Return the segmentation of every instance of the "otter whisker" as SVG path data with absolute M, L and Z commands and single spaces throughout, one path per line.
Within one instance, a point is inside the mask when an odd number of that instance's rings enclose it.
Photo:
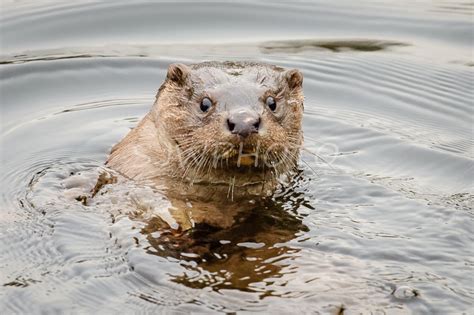
M 192 65 L 174 64 L 169 67 L 165 82 L 160 88 L 153 108 L 133 131 L 115 147 L 107 163 L 116 170 L 133 179 L 141 180 L 152 177 L 159 183 L 160 178 L 173 179 L 164 183 L 171 188 L 191 194 L 203 188 L 207 199 L 207 190 L 216 196 L 220 194 L 224 199 L 228 188 L 227 197 L 232 200 L 245 195 L 258 193 L 260 182 L 263 195 L 267 195 L 286 179 L 291 179 L 295 171 L 303 141 L 301 126 L 303 104 L 302 75 L 297 69 L 288 70 L 266 64 L 233 62 L 229 63 L 210 62 Z M 274 116 L 265 110 L 272 111 L 283 108 Z M 195 184 L 193 188 L 187 186 Z
M 200 175 L 201 173 L 201 169 L 205 169 L 206 166 L 209 160 L 209 157 L 205 156 L 204 157 L 199 164 L 195 173 L 196 175 Z M 205 172 L 202 173 L 205 174 Z
M 234 197 L 235 177 L 236 176 L 234 176 L 230 178 L 229 188 L 228 191 L 227 197 L 228 199 L 230 194 L 231 200 L 232 202 L 234 198 Z
M 313 155 L 319 159 L 321 161 L 325 163 L 331 168 L 334 170 L 335 169 L 332 165 L 319 155 L 315 153 L 303 146 L 302 149 L 303 150 L 306 152 L 307 152 Z
M 199 153 L 199 149 L 193 148 L 191 149 L 186 151 L 185 158 L 184 160 L 187 165 L 185 170 L 182 176 L 182 180 L 183 180 L 188 177 L 188 172 L 192 169 L 190 168 L 195 168 L 194 172 L 196 175 L 196 169 L 201 160 L 205 157 L 205 153 L 201 151 L 202 155 L 196 155 L 196 153 Z
M 202 173 L 200 173 L 202 168 L 206 166 L 210 159 L 208 155 L 210 152 L 211 148 L 205 148 L 203 153 L 202 151 L 198 161 L 196 164 L 194 175 L 192 180 L 194 181 L 196 176 L 197 176 Z
M 191 185 L 198 172 L 203 159 L 205 158 L 204 155 L 201 155 L 197 158 L 193 158 L 191 161 L 190 166 L 194 166 L 193 167 L 192 173 L 190 173 L 190 176 L 192 179 Z M 185 172 L 184 177 L 186 178 L 188 174 L 188 172 Z M 190 170 L 189 166 L 186 170 Z

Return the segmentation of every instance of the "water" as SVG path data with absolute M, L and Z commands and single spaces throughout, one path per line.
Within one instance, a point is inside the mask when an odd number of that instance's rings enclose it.
M 4 1 L 1 8 L 1 114 L 0 285 L 0 313 L 70 313 L 201 312 L 349 314 L 467 314 L 473 310 L 473 136 L 472 3 L 453 1 L 341 2 L 283 3 L 153 3 L 125 2 L 76 4 Z M 168 202 L 151 189 L 120 181 L 85 206 L 74 198 L 93 186 L 113 144 L 117 143 L 149 109 L 169 63 L 227 59 L 260 61 L 302 70 L 305 78 L 305 148 L 300 165 L 301 175 L 271 200 L 258 201 L 225 229 L 197 226 L 192 236 L 176 232 L 179 214 L 168 212 Z M 307 151 L 319 153 L 324 162 Z

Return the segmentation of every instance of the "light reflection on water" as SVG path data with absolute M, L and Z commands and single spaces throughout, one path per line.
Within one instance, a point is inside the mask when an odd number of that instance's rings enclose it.
M 1 102 L 2 195 L 0 201 L 0 313 L 75 312 L 134 312 L 141 311 L 309 313 L 400 313 L 453 314 L 468 312 L 473 300 L 472 281 L 472 164 L 472 20 L 472 4 L 443 2 L 391 3 L 372 1 L 356 5 L 352 3 L 272 4 L 94 3 L 37 5 L 5 3 L 2 15 Z M 169 63 L 228 59 L 249 59 L 300 69 L 305 77 L 305 147 L 300 164 L 301 176 L 270 198 L 237 205 L 225 204 L 225 216 L 213 211 L 214 226 L 199 221 L 200 211 L 194 212 L 195 229 L 185 230 L 187 205 L 171 205 L 160 193 L 124 180 L 108 186 L 95 199 L 83 204 L 74 198 L 93 187 L 110 150 L 149 109 Z M 318 152 L 322 160 L 307 151 Z

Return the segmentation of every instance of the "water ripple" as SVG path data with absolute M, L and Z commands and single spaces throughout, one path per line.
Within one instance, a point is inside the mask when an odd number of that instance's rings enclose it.
M 473 169 L 472 106 L 473 93 L 472 48 L 472 4 L 455 1 L 403 1 L 388 4 L 382 1 L 272 3 L 268 2 L 222 3 L 140 3 L 21 3 L 9 1 L 2 3 L 1 116 L 0 313 L 63 313 L 69 309 L 80 313 L 207 313 L 211 312 L 286 313 L 369 313 L 458 314 L 470 311 L 474 294 L 468 273 L 472 273 Z M 289 186 L 239 214 L 231 228 L 220 229 L 199 223 L 190 231 L 180 231 L 170 209 L 172 204 L 155 188 L 140 186 L 117 175 L 118 183 L 106 185 L 95 198 L 86 198 L 101 172 L 111 147 L 133 128 L 150 108 L 169 63 L 227 59 L 254 60 L 300 69 L 304 74 L 305 106 L 304 126 L 305 142 L 298 175 Z

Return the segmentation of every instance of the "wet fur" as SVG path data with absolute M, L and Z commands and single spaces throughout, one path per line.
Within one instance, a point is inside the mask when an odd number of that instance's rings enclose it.
M 168 188 L 185 195 L 196 194 L 196 184 L 206 184 L 201 186 L 211 187 L 205 195 L 233 197 L 238 194 L 268 195 L 274 190 L 281 175 L 290 173 L 295 168 L 303 138 L 301 128 L 303 108 L 302 74 L 297 70 L 288 70 L 275 66 L 258 63 L 210 62 L 187 66 L 176 64 L 169 66 L 166 80 L 160 88 L 152 109 L 143 119 L 123 140 L 113 147 L 107 165 L 129 178 L 149 182 L 157 186 Z M 255 150 L 258 144 L 258 153 L 261 160 L 257 166 L 238 166 L 236 159 L 241 139 L 226 128 L 227 111 L 238 103 L 242 106 L 249 106 L 261 114 L 262 127 L 258 134 L 254 134 L 245 139 L 242 145 L 247 150 Z M 202 113 L 199 108 L 202 97 L 210 97 L 215 104 L 208 113 Z M 277 111 L 273 113 L 265 106 L 265 98 L 270 95 L 274 97 L 278 105 Z M 272 162 L 278 164 L 272 167 Z

